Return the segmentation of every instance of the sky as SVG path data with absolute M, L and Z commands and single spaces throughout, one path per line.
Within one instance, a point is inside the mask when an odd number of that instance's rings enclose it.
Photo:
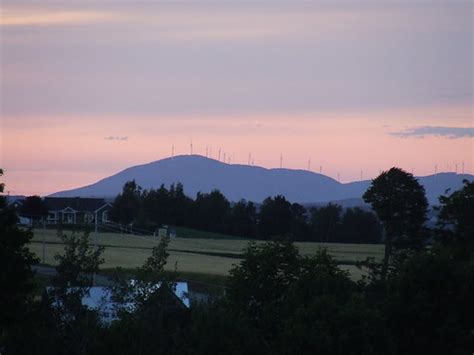
M 250 155 L 255 165 L 271 168 L 282 166 L 286 168 L 309 169 L 346 182 L 374 178 L 382 170 L 397 166 L 421 176 L 443 171 L 474 173 L 473 62 L 474 6 L 471 1 L 433 0 L 234 1 L 181 1 L 177 2 L 105 0 L 79 1 L 44 1 L 2 0 L 0 22 L 0 164 L 6 174 L 2 178 L 11 194 L 43 195 L 92 183 L 128 167 L 180 154 L 194 153 L 218 159 L 219 149 L 232 164 L 248 164 Z

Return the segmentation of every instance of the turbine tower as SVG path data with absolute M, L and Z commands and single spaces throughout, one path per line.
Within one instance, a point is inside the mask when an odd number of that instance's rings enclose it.
M 280 159 L 280 170 L 282 168 L 283 158 L 283 156 L 281 152 Z

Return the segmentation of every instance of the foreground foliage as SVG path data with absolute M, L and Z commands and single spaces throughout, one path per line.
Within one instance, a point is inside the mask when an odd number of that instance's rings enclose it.
M 189 311 L 170 305 L 151 289 L 145 298 L 141 293 L 134 312 L 121 312 L 118 319 L 109 325 L 102 323 L 97 313 L 86 310 L 78 304 L 67 313 L 54 313 L 50 304 L 26 303 L 23 320 L 2 337 L 1 351 L 9 354 L 261 354 L 471 354 L 474 342 L 474 309 L 471 304 L 474 291 L 474 236 L 471 232 L 474 209 L 472 183 L 466 182 L 463 189 L 440 199 L 440 222 L 436 230 L 430 231 L 434 241 L 430 247 L 412 246 L 402 248 L 397 244 L 397 254 L 387 260 L 388 264 L 367 263 L 369 277 L 359 282 L 353 282 L 324 248 L 309 256 L 302 256 L 293 242 L 287 239 L 274 239 L 261 244 L 250 243 L 244 251 L 242 261 L 233 268 L 224 297 L 193 305 Z M 58 268 L 57 287 L 73 284 L 90 284 L 90 274 L 97 271 L 101 258 L 101 251 L 91 246 L 87 237 L 71 240 Z M 164 279 L 163 271 L 168 257 L 167 249 L 168 241 L 165 237 L 136 274 L 138 285 L 148 285 Z M 419 238 L 420 224 L 415 221 L 416 225 L 409 228 L 397 226 L 391 230 L 403 230 L 403 238 Z

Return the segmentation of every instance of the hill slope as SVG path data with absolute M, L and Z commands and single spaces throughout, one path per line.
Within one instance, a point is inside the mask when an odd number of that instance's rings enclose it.
M 134 179 L 143 189 L 156 188 L 163 184 L 168 187 L 171 183 L 182 182 L 186 193 L 193 198 L 198 191 L 207 192 L 218 188 L 230 201 L 237 201 L 243 198 L 251 201 L 260 202 L 267 197 L 282 194 L 292 202 L 311 203 L 360 198 L 370 184 L 371 180 L 342 184 L 331 178 L 320 174 L 303 170 L 279 169 L 269 169 L 253 166 L 228 164 L 215 160 L 196 155 L 182 155 L 128 168 L 116 174 L 101 180 L 96 183 L 76 189 L 54 193 L 52 197 L 115 197 L 121 190 L 126 181 Z M 424 184 L 430 203 L 436 203 L 439 195 L 449 188 L 455 190 L 461 187 L 463 179 L 473 180 L 474 176 L 470 175 L 459 175 L 452 173 L 443 173 L 419 178 L 420 183 Z

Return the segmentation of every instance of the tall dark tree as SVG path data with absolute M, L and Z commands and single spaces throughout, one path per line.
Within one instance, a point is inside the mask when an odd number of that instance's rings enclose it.
M 232 206 L 231 213 L 231 219 L 232 227 L 231 234 L 244 237 L 255 237 L 257 230 L 257 214 L 255 205 L 251 202 L 249 202 L 242 200 Z
M 382 272 L 382 278 L 385 278 L 388 271 L 389 263 L 394 249 L 412 248 L 419 249 L 423 244 L 425 236 L 423 226 L 426 220 L 428 204 L 423 186 L 419 184 L 416 178 L 411 174 L 406 172 L 399 168 L 393 168 L 384 172 L 372 181 L 371 185 L 367 191 L 363 195 L 364 200 L 371 205 L 385 229 L 385 249 Z
M 141 191 L 141 187 L 133 180 L 125 183 L 121 194 L 118 195 L 114 201 L 110 214 L 112 220 L 119 223 L 124 225 L 128 225 L 134 221 L 137 217 L 139 213 L 140 207 Z
M 341 218 L 342 207 L 338 205 L 329 203 L 327 206 L 316 208 L 312 208 L 310 212 L 311 214 L 311 227 L 314 241 L 325 242 L 334 242 L 338 241 L 338 237 L 340 232 Z
M 457 238 L 461 241 L 469 243 L 474 243 L 474 181 L 469 182 L 465 179 L 463 188 L 454 192 L 448 196 L 440 196 L 440 205 L 438 219 L 438 227 L 446 238 L 453 239 Z
M 22 206 L 20 210 L 20 215 L 24 217 L 32 219 L 34 221 L 38 221 L 44 218 L 48 215 L 48 209 L 46 205 L 40 196 L 28 196 L 23 202 Z
M 149 224 L 152 224 L 156 227 L 162 224 L 170 224 L 170 214 L 172 206 L 169 192 L 162 183 L 159 189 L 155 190 L 154 189 L 146 190 L 142 193 L 141 199 L 141 203 L 140 207 L 142 211 L 143 216 Z
M 310 229 L 308 223 L 308 212 L 305 207 L 297 203 L 293 203 L 290 208 L 292 217 L 291 222 L 291 234 L 298 240 L 305 240 L 309 239 L 310 235 Z
M 214 190 L 209 193 L 198 193 L 194 205 L 194 223 L 197 228 L 214 232 L 227 233 L 229 232 L 230 203 L 219 190 Z
M 17 219 L 15 211 L 7 207 L 7 202 L 5 196 L 0 195 L 0 293 L 0 344 L 2 344 L 8 334 L 22 318 L 25 313 L 27 304 L 32 300 L 32 292 L 34 289 L 32 264 L 39 262 L 30 251 L 28 245 L 33 235 L 31 231 L 20 230 L 16 225 Z M 0 194 L 3 194 L 4 184 L 0 182 Z M 0 169 L 0 178 L 3 174 L 2 168 Z
M 185 195 L 184 188 L 182 183 L 178 182 L 176 185 L 172 184 L 169 191 L 170 203 L 170 219 L 169 223 L 176 225 L 185 225 L 190 226 L 191 222 L 189 217 L 192 213 L 194 202 L 192 199 Z
M 266 239 L 274 236 L 283 236 L 289 234 L 291 231 L 292 216 L 291 205 L 284 196 L 278 195 L 273 198 L 269 197 L 263 201 L 259 214 L 259 234 Z
M 49 304 L 50 313 L 54 320 L 55 327 L 54 331 L 59 338 L 63 352 L 71 354 L 87 354 L 95 336 L 100 327 L 100 318 L 98 312 L 91 310 L 82 303 L 82 299 L 89 294 L 90 288 L 94 282 L 94 276 L 98 273 L 100 265 L 105 262 L 102 256 L 104 250 L 103 246 L 95 246 L 90 243 L 89 235 L 86 231 L 81 237 L 75 234 L 68 236 L 63 234 L 59 231 L 62 240 L 65 246 L 63 254 L 56 254 L 55 259 L 58 263 L 56 269 L 57 273 L 52 282 L 53 287 L 48 290 L 46 300 Z

